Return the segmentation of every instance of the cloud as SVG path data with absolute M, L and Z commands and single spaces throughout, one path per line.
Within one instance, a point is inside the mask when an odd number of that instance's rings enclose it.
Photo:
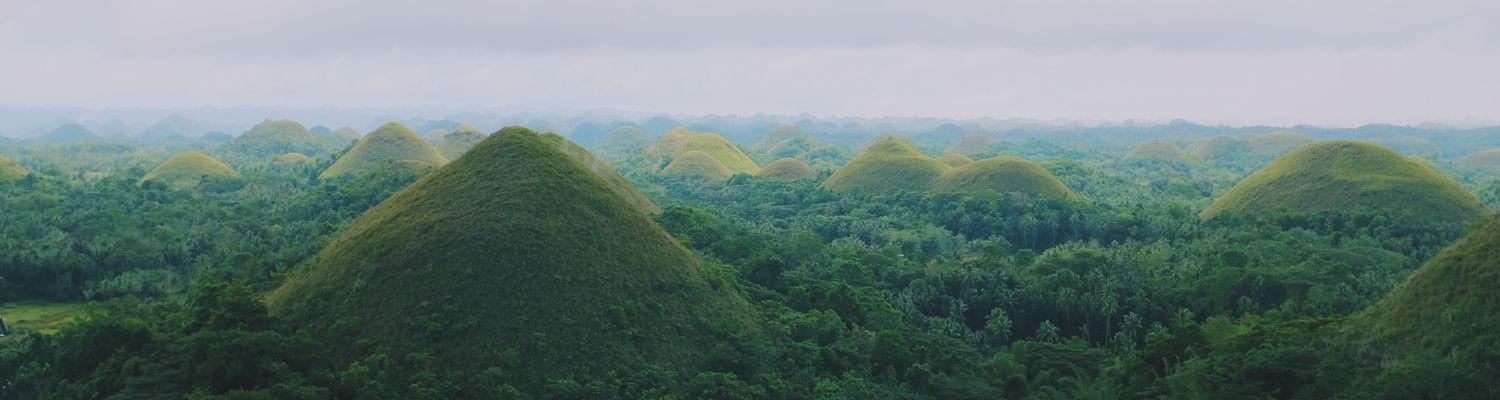
M 1019 2 L 765 1 L 740 4 L 706 1 L 467 1 L 403 2 L 278 0 L 243 2 L 144 0 L 0 3 L 1 103 L 113 106 L 179 106 L 257 104 L 306 105 L 527 104 L 541 106 L 604 106 L 685 113 L 810 113 L 844 115 L 896 115 L 1127 118 L 1135 117 L 1288 122 L 1351 123 L 1469 117 L 1500 117 L 1500 82 L 1492 78 L 1500 63 L 1499 4 L 1480 1 L 1419 2 L 1405 1 L 1079 1 Z

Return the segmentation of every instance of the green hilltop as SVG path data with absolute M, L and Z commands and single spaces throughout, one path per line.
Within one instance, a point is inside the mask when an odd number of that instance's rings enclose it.
M 200 152 L 192 151 L 176 154 L 148 173 L 138 182 L 139 186 L 153 183 L 160 184 L 173 189 L 188 189 L 196 187 L 201 184 L 204 177 L 232 178 L 240 177 L 238 173 L 231 167 L 208 155 Z
M 24 178 L 29 172 L 24 168 L 19 165 L 13 160 L 8 157 L 0 156 L 0 180 L 11 181 L 18 180 Z
M 702 181 L 716 182 L 726 180 L 733 175 L 732 171 L 713 156 L 705 152 L 696 150 L 679 151 L 676 157 L 661 171 L 663 175 Z
M 652 144 L 651 136 L 635 126 L 624 125 L 617 128 L 605 135 L 595 146 L 599 153 L 608 155 L 636 154 L 641 152 Z
M 1500 219 L 1491 218 L 1439 253 L 1383 298 L 1353 316 L 1346 328 L 1351 335 L 1387 360 L 1404 358 L 1422 352 L 1452 358 L 1462 367 L 1484 367 L 1494 370 L 1493 360 L 1484 357 L 1492 354 L 1500 344 L 1500 314 L 1495 313 L 1500 305 Z
M 948 147 L 948 152 L 968 156 L 988 153 L 997 142 L 994 138 L 987 136 L 974 133 L 966 133 Z
M 302 164 L 313 164 L 317 161 L 303 153 L 288 153 L 277 156 L 273 161 L 273 164 L 280 166 L 286 166 Z
M 1258 157 L 1277 157 L 1316 140 L 1304 134 L 1293 131 L 1278 131 L 1248 138 L 1248 147 L 1252 154 Z
M 436 150 L 443 156 L 449 160 L 456 159 L 469 149 L 476 145 L 486 137 L 484 133 L 468 125 L 461 125 L 452 131 L 443 136 L 436 146 Z
M 716 160 L 731 172 L 730 174 L 742 173 L 754 175 L 759 172 L 760 167 L 735 145 L 727 139 L 717 134 L 696 132 L 680 127 L 671 130 L 662 135 L 657 141 L 646 150 L 648 155 L 675 162 L 676 158 L 682 157 L 686 152 L 696 151 L 701 152 Z
M 944 164 L 950 167 L 956 168 L 974 162 L 975 160 L 965 155 L 953 153 L 949 153 L 935 158 L 935 160 Z
M 1174 163 L 1180 163 L 1187 161 L 1187 154 L 1180 148 L 1176 145 L 1168 141 L 1161 139 L 1152 139 L 1138 145 L 1126 154 L 1124 158 L 1128 160 L 1155 161 Z
M 951 170 L 937 177 L 929 190 L 935 193 L 958 193 L 982 197 L 996 197 L 1007 194 L 1020 194 L 1049 199 L 1073 199 L 1077 197 L 1069 188 L 1044 168 L 1033 162 L 1013 156 L 996 156 L 971 163 Z
M 1458 160 L 1458 164 L 1468 168 L 1485 170 L 1500 171 L 1500 149 L 1485 149 L 1465 156 Z
M 558 149 L 578 162 L 603 181 L 606 185 L 641 211 L 647 214 L 655 214 L 660 213 L 660 209 L 636 187 L 623 176 L 581 146 L 555 133 L 546 133 L 541 136 L 558 147 Z M 512 127 L 507 129 L 515 130 L 525 128 Z
M 1236 184 L 1199 215 L 1207 220 L 1226 211 L 1243 212 L 1319 212 L 1358 209 L 1368 209 L 1392 212 L 1409 212 L 1424 218 L 1454 221 L 1471 221 L 1490 212 L 1471 194 L 1466 192 L 1450 179 L 1408 157 L 1374 144 L 1350 141 L 1323 141 L 1304 146 L 1280 158 Z
M 918 151 L 908 141 L 892 136 L 886 136 L 872 141 L 865 150 L 823 182 L 824 187 L 837 192 L 860 190 L 881 193 L 927 189 L 937 177 L 948 170 L 948 166 Z
M 817 174 L 808 165 L 801 161 L 793 158 L 781 158 L 770 163 L 761 169 L 759 176 L 765 179 L 775 181 L 790 181 L 814 179 Z
M 654 366 L 670 371 L 699 368 L 715 345 L 753 339 L 759 330 L 756 314 L 726 280 L 706 271 L 697 258 L 590 170 L 545 139 L 524 128 L 506 128 L 482 142 L 465 155 L 415 182 L 359 217 L 267 298 L 271 313 L 320 338 L 359 338 L 329 351 L 345 360 L 358 360 L 376 352 L 398 355 L 422 352 L 448 370 L 475 373 L 503 365 L 508 381 L 527 393 L 538 393 L 553 380 L 569 378 L 582 382 L 632 375 Z
M 325 151 L 327 146 L 324 142 L 313 135 L 306 127 L 295 121 L 283 119 L 284 120 L 266 120 L 258 124 L 248 131 L 230 141 L 227 146 L 230 151 L 260 158 L 292 152 L 297 152 L 307 154 L 319 154 Z
M 349 127 L 341 127 L 337 129 L 325 132 L 312 131 L 313 135 L 326 144 L 329 149 L 343 149 L 360 139 L 362 135 L 357 131 Z
M 801 129 L 793 125 L 778 125 L 753 145 L 751 149 L 761 152 L 775 154 L 776 150 L 780 148 L 786 148 L 795 142 L 811 142 L 811 136 Z
M 47 142 L 58 143 L 82 141 L 94 140 L 98 139 L 98 135 L 82 125 L 75 123 L 68 123 L 55 128 L 42 137 L 42 140 Z
M 318 177 L 322 180 L 348 176 L 358 176 L 374 170 L 382 164 L 389 162 L 405 162 L 420 165 L 440 166 L 448 161 L 434 150 L 424 141 L 403 124 L 394 122 L 383 125 L 362 138 L 346 153 L 337 160 Z
M 1197 140 L 1188 145 L 1187 152 L 1197 159 L 1218 161 L 1238 159 L 1245 156 L 1249 149 L 1249 142 L 1240 138 L 1225 136 L 1216 136 Z
M 450 132 L 445 129 L 434 129 L 429 131 L 422 135 L 422 138 L 428 142 L 432 145 L 435 145 L 442 141 Z

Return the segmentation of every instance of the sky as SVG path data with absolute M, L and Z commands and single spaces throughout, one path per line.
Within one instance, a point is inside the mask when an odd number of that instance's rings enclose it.
M 0 0 L 0 104 L 100 107 L 297 106 L 471 106 L 598 107 L 687 114 L 811 114 L 823 116 L 921 116 L 959 118 L 1185 119 L 1209 123 L 1354 126 L 1359 124 L 1500 119 L 1500 5 L 1498 1 L 1270 0 L 1244 1 L 778 1 L 741 2 L 670 0 L 618 1 L 358 1 Z

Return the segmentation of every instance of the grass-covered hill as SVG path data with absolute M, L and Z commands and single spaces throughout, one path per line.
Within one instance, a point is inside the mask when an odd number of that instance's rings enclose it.
M 1072 199 L 1077 197 L 1068 187 L 1040 165 L 1027 160 L 1011 156 L 998 156 L 977 161 L 951 170 L 937 177 L 930 190 L 936 193 L 959 193 L 983 197 L 996 197 L 1008 194 L 1022 194 L 1030 196 L 1051 199 Z
M 383 125 L 361 139 L 346 153 L 337 160 L 319 176 L 320 180 L 351 176 L 358 176 L 374 170 L 382 164 L 390 162 L 404 162 L 422 165 L 440 166 L 448 161 L 434 150 L 430 145 L 401 123 L 391 122 Z
M 788 146 L 789 142 L 796 141 L 810 142 L 813 137 L 798 127 L 791 125 L 778 125 L 769 132 L 752 146 L 752 149 L 760 152 L 773 154 L 779 148 L 783 148 Z
M 633 154 L 640 153 L 652 144 L 652 140 L 648 134 L 637 127 L 628 125 L 624 125 L 612 130 L 601 139 L 594 147 L 600 154 L 614 155 Z
M 646 149 L 646 154 L 651 157 L 655 157 L 670 164 L 687 152 L 696 151 L 704 153 L 716 160 L 729 170 L 731 174 L 742 173 L 754 175 L 759 172 L 760 167 L 734 144 L 722 136 L 711 133 L 696 132 L 683 128 L 675 128 L 665 133 L 654 143 Z
M 1350 141 L 1325 141 L 1306 145 L 1276 160 L 1232 187 L 1200 214 L 1206 220 L 1224 212 L 1318 212 L 1360 209 L 1397 213 L 1408 212 L 1421 218 L 1452 221 L 1471 221 L 1490 212 L 1476 198 L 1448 178 L 1408 157 L 1374 144 Z
M 1346 329 L 1355 337 L 1386 359 L 1393 360 L 1416 356 L 1422 354 L 1458 362 L 1460 368 L 1480 367 L 1494 372 L 1500 365 L 1494 365 L 1494 358 L 1500 348 L 1500 274 L 1500 219 L 1492 219 L 1473 230 L 1431 259 L 1404 282 L 1384 297 L 1353 317 Z
M 154 139 L 179 139 L 189 137 L 197 137 L 212 130 L 206 123 L 188 118 L 177 113 L 173 113 L 149 126 L 140 133 L 140 137 Z
M 692 138 L 699 134 L 684 127 L 678 127 L 667 131 L 657 138 L 645 151 L 649 155 L 659 157 L 670 157 L 682 148 Z
M 1152 139 L 1138 145 L 1125 155 L 1125 159 L 1130 160 L 1149 161 L 1153 161 L 1173 163 L 1187 162 L 1188 156 L 1180 147 L 1168 141 L 1161 139 Z
M 551 380 L 573 378 L 580 382 L 606 379 L 613 373 L 628 377 L 653 365 L 672 370 L 696 368 L 717 344 L 746 340 L 758 331 L 755 313 L 724 278 L 708 272 L 690 252 L 582 164 L 545 139 L 524 128 L 507 128 L 488 138 L 458 160 L 436 170 L 358 217 L 345 231 L 268 297 L 270 312 L 312 333 L 315 337 L 357 338 L 332 351 L 351 361 L 377 351 L 389 354 L 424 353 L 444 368 L 475 373 L 503 364 L 506 380 L 527 393 L 540 393 Z
M 206 154 L 194 151 L 176 154 L 148 173 L 137 183 L 141 185 L 158 184 L 175 189 L 187 189 L 196 187 L 201 184 L 204 177 L 221 178 L 235 178 L 240 176 L 233 168 Z
M 273 164 L 280 166 L 285 166 L 309 164 L 313 164 L 316 162 L 313 158 L 301 153 L 287 153 L 276 157 L 273 161 Z
M 358 131 L 348 127 L 342 127 L 323 133 L 313 132 L 314 136 L 325 143 L 329 149 L 341 150 L 349 146 L 359 140 L 362 136 Z
M 662 171 L 662 175 L 701 181 L 716 182 L 727 180 L 734 173 L 716 158 L 706 152 L 695 150 L 679 151 L 676 156 Z
M 97 140 L 100 136 L 80 124 L 71 123 L 61 125 L 53 129 L 40 138 L 41 141 L 53 143 L 62 143 L 93 140 Z
M 555 145 L 564 153 L 572 157 L 604 182 L 610 188 L 644 213 L 651 214 L 660 213 L 660 209 L 635 186 L 606 163 L 596 157 L 581 146 L 556 133 L 546 133 L 541 136 Z
M 8 157 L 0 156 L 0 180 L 12 181 L 22 179 L 29 173 L 25 168 L 18 165 L 15 161 Z
M 484 133 L 468 125 L 461 125 L 448 133 L 437 143 L 436 150 L 447 159 L 456 159 L 469 149 L 476 145 L 486 137 Z
M 284 120 L 266 120 L 256 125 L 243 134 L 233 139 L 226 145 L 229 151 L 262 159 L 276 155 L 292 152 L 307 154 L 322 154 L 330 147 L 321 140 L 316 137 L 304 126 L 296 121 L 283 119 Z
M 437 145 L 451 132 L 445 129 L 434 129 L 428 131 L 424 134 L 421 137 L 432 145 Z
M 956 168 L 976 161 L 967 156 L 954 153 L 950 153 L 934 158 L 938 161 L 950 167 Z
M 1500 149 L 1486 149 L 1465 156 L 1459 159 L 1458 163 L 1463 166 L 1468 168 L 1488 170 L 1500 171 Z
M 1229 136 L 1216 136 L 1197 140 L 1189 144 L 1186 152 L 1193 157 L 1204 160 L 1217 161 L 1235 160 L 1246 156 L 1249 151 L 1249 142 L 1243 139 Z
M 1304 145 L 1316 141 L 1311 137 L 1303 133 L 1292 131 L 1278 131 L 1261 135 L 1250 137 L 1247 144 L 1251 153 L 1257 157 L 1270 158 L 1279 156 L 1298 148 Z
M 865 150 L 823 182 L 823 186 L 833 191 L 844 192 L 856 190 L 875 192 L 887 192 L 921 190 L 927 189 L 937 177 L 948 170 L 948 166 L 918 151 L 906 140 L 892 136 L 886 136 L 871 142 Z
M 816 178 L 816 172 L 811 169 L 808 165 L 801 161 L 793 158 L 781 158 L 770 163 L 761 169 L 759 176 L 768 180 L 779 181 L 791 181 L 812 179 Z
M 990 137 L 974 133 L 966 133 L 956 141 L 949 145 L 948 152 L 968 156 L 988 153 L 997 142 L 996 140 Z

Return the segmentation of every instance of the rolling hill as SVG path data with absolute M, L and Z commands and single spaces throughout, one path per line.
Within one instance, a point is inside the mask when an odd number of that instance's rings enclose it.
M 980 197 L 996 197 L 1008 194 L 1020 194 L 1049 199 L 1072 199 L 1077 197 L 1068 187 L 1041 166 L 1033 162 L 1013 156 L 998 156 L 977 161 L 951 170 L 939 176 L 932 185 L 930 191 L 937 193 L 957 193 Z
M 565 154 L 571 157 L 603 181 L 610 188 L 645 214 L 660 214 L 660 209 L 636 187 L 623 176 L 581 146 L 562 136 L 554 133 L 548 133 L 541 136 L 558 147 Z M 514 130 L 518 128 L 506 128 Z
M 1422 218 L 1456 221 L 1471 221 L 1491 212 L 1471 194 L 1446 177 L 1410 158 L 1374 144 L 1350 141 L 1325 141 L 1306 145 L 1280 158 L 1246 178 L 1230 189 L 1199 215 L 1207 220 L 1225 212 L 1319 212 L 1362 209 L 1393 213 L 1407 212 Z
M 1500 149 L 1486 149 L 1464 156 L 1458 160 L 1458 164 L 1468 168 L 1484 170 L 1500 171 Z
M 775 181 L 789 181 L 815 179 L 817 174 L 811 168 L 801 161 L 793 158 L 781 158 L 770 163 L 761 169 L 759 176 L 765 179 Z
M 1313 138 L 1301 133 L 1293 131 L 1278 131 L 1249 138 L 1247 144 L 1252 154 L 1258 157 L 1270 158 L 1280 156 L 1306 144 L 1314 142 Z
M 309 130 L 297 121 L 284 120 L 266 120 L 256 125 L 252 129 L 233 139 L 226 145 L 229 151 L 259 158 L 263 158 L 291 152 L 297 152 L 305 154 L 320 154 L 325 152 L 328 147 L 324 142 L 313 136 Z
M 1168 141 L 1160 139 L 1152 139 L 1137 145 L 1123 157 L 1127 160 L 1152 161 L 1174 163 L 1182 163 L 1187 161 L 1187 154 L 1180 148 L 1176 145 Z
M 613 155 L 636 154 L 643 151 L 653 143 L 648 134 L 635 126 L 625 125 L 612 130 L 599 140 L 594 147 L 601 154 Z
M 975 160 L 967 156 L 954 153 L 949 153 L 936 158 L 934 159 L 950 167 L 956 168 L 974 162 Z
M 238 173 L 231 167 L 206 154 L 199 152 L 190 151 L 176 154 L 148 173 L 138 183 L 139 185 L 158 184 L 174 189 L 191 189 L 201 184 L 204 177 L 231 178 L 239 177 Z
M 693 150 L 679 151 L 676 157 L 661 171 L 663 175 L 690 179 L 695 180 L 716 182 L 726 180 L 733 175 L 732 171 L 713 156 L 703 151 Z
M 715 344 L 745 340 L 758 333 L 755 313 L 726 280 L 710 274 L 690 252 L 582 164 L 545 139 L 524 128 L 507 128 L 488 138 L 459 159 L 435 171 L 359 216 L 345 231 L 268 297 L 270 312 L 318 337 L 341 338 L 357 333 L 360 342 L 330 350 L 345 360 L 357 360 L 376 351 L 397 355 L 418 352 L 442 361 L 440 368 L 477 373 L 510 358 L 516 365 L 506 367 L 507 380 L 526 392 L 537 393 L 555 378 L 568 377 L 586 382 L 619 374 L 627 376 L 653 366 L 674 370 L 699 366 Z
M 836 192 L 865 191 L 877 193 L 889 193 L 901 191 L 926 190 L 939 175 L 949 170 L 948 166 L 916 150 L 906 140 L 891 136 L 872 141 L 865 150 L 823 182 L 824 187 Z
M 346 153 L 337 160 L 318 177 L 322 179 L 330 179 L 349 176 L 357 176 L 377 169 L 381 164 L 389 162 L 402 162 L 433 166 L 440 166 L 448 161 L 403 124 L 393 122 L 383 125 L 361 139 Z
M 468 125 L 462 125 L 449 132 L 438 142 L 436 149 L 439 153 L 449 160 L 456 159 L 469 149 L 476 145 L 486 137 L 484 133 Z

